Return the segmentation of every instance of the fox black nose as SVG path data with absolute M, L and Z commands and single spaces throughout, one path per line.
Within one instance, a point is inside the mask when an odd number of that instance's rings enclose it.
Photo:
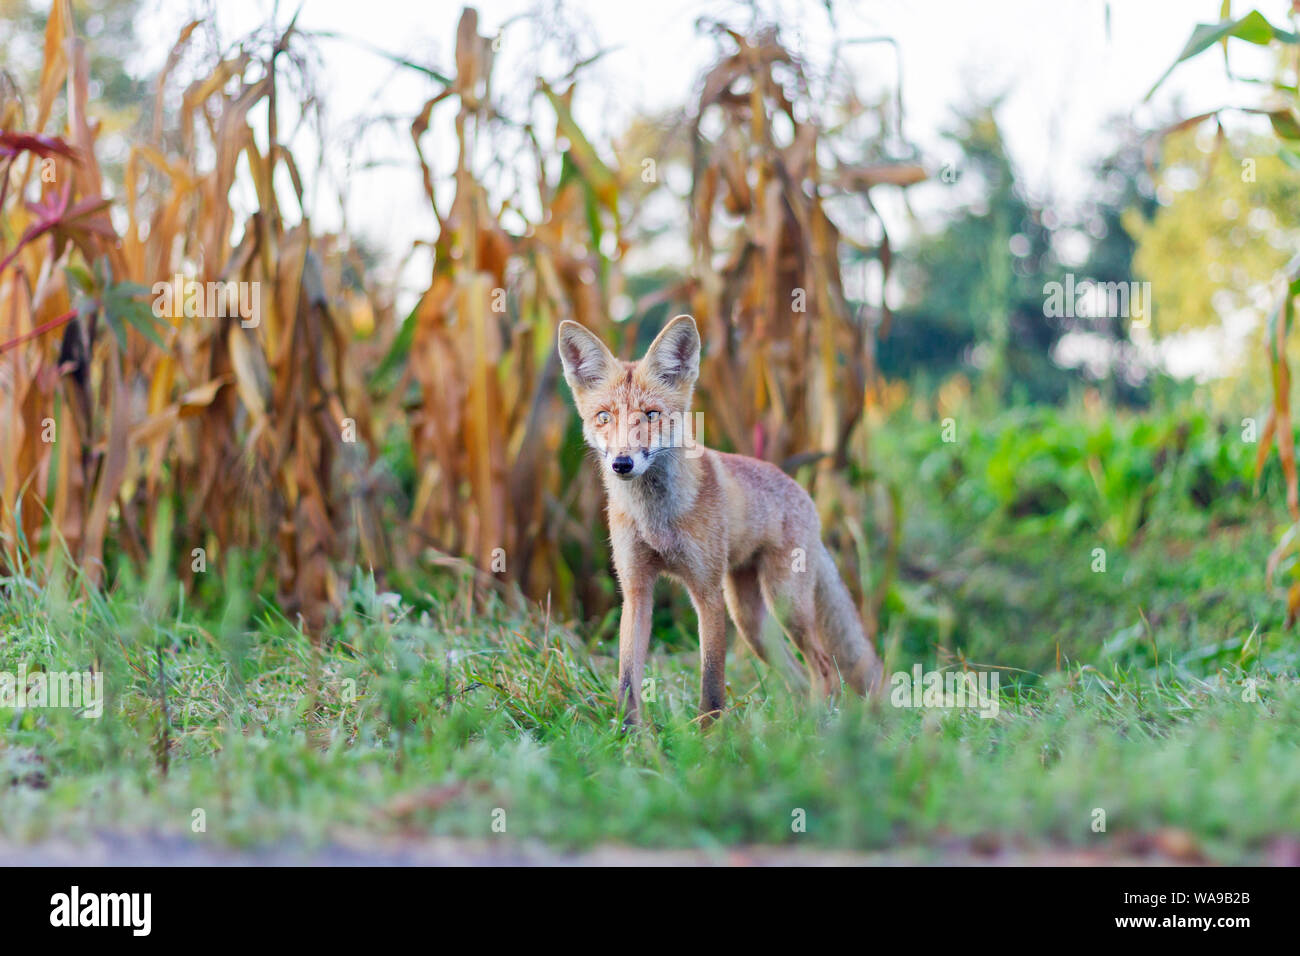
M 612 469 L 618 474 L 623 475 L 630 473 L 634 467 L 632 458 L 627 456 L 619 456 L 614 459 L 611 465 Z

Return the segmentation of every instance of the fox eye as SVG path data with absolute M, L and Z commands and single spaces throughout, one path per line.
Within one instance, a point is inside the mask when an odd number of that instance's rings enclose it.
M 607 425 L 612 419 L 611 414 L 607 411 L 599 411 L 595 417 L 596 423 L 600 425 Z
M 653 422 L 659 418 L 661 413 L 657 410 L 650 410 L 645 413 L 648 421 Z

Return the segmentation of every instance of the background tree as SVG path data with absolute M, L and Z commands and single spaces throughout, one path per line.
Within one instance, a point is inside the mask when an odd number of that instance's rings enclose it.
M 1220 352 L 1229 362 L 1254 364 L 1263 347 L 1267 314 L 1276 301 L 1275 278 L 1290 257 L 1300 235 L 1292 220 L 1300 195 L 1300 175 L 1257 138 L 1198 145 L 1196 133 L 1188 130 L 1165 141 L 1158 184 L 1163 200 L 1148 220 L 1133 209 L 1123 217 L 1124 228 L 1135 237 L 1133 267 L 1141 278 L 1152 283 L 1154 301 L 1153 330 L 1165 341 L 1193 332 L 1208 332 L 1234 345 Z M 1243 388 L 1246 401 L 1261 402 L 1267 398 L 1261 375 L 1245 379 L 1235 375 L 1225 378 L 1217 393 Z
M 1044 314 L 1043 284 L 1061 273 L 1044 207 L 1029 198 L 1019 182 L 996 118 L 997 101 L 970 106 L 958 113 L 955 125 L 945 134 L 961 148 L 961 162 L 940 171 L 940 182 L 977 184 L 975 198 L 958 207 L 938 228 L 919 237 L 901 252 L 900 270 L 902 288 L 911 292 L 879 346 L 879 366 L 890 376 L 940 376 L 957 369 L 977 369 L 993 396 L 1052 402 L 1064 397 L 1069 377 L 1050 357 L 1062 329 Z
M 1110 131 L 1119 144 L 1096 163 L 1092 169 L 1093 184 L 1076 226 L 1090 241 L 1087 256 L 1079 268 L 1079 275 L 1098 283 L 1124 283 L 1137 280 L 1134 259 L 1138 247 L 1134 232 L 1145 227 L 1157 210 L 1156 186 L 1149 171 L 1141 133 L 1126 120 L 1118 119 L 1110 123 Z M 1073 330 L 1101 339 L 1107 357 L 1100 368 L 1084 368 L 1085 375 L 1096 380 L 1111 401 L 1126 405 L 1145 404 L 1149 401 L 1153 376 L 1164 374 L 1139 356 L 1131 343 L 1131 324 L 1121 316 L 1100 316 L 1075 325 Z

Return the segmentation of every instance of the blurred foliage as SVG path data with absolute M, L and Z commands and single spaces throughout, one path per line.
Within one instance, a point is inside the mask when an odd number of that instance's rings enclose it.
M 1254 197 L 1265 203 L 1295 196 L 1295 178 L 1269 162 L 1274 173 L 1260 189 L 1250 188 L 1242 199 L 1233 198 L 1212 217 L 1222 217 L 1217 231 L 1206 244 L 1214 255 L 1232 256 L 1231 277 L 1237 293 L 1256 276 L 1240 259 L 1247 253 L 1264 259 L 1248 263 L 1251 269 L 1282 260 L 1267 246 L 1289 241 L 1292 254 L 1274 280 L 1274 304 L 1265 330 L 1272 389 L 1272 403 L 1258 443 L 1257 473 L 1275 443 L 1286 484 L 1286 500 L 1291 522 L 1267 560 L 1266 575 L 1270 584 L 1280 571 L 1289 584 L 1287 595 L 1287 624 L 1293 624 L 1300 615 L 1300 474 L 1297 470 L 1292 405 L 1292 381 L 1289 337 L 1300 295 L 1300 251 L 1295 250 L 1296 231 L 1287 229 L 1295 202 L 1285 203 L 1280 216 L 1281 233 L 1269 209 L 1253 210 L 1246 229 L 1236 223 Z M 1300 170 L 1300 92 L 1294 80 L 1300 71 L 1300 6 L 1293 5 L 1289 13 L 1290 31 L 1270 22 L 1257 10 L 1232 18 L 1230 0 L 1223 0 L 1219 22 L 1198 24 L 1178 59 L 1166 70 L 1148 97 L 1179 64 L 1218 46 L 1222 51 L 1225 70 L 1230 71 L 1230 49 L 1241 43 L 1273 48 L 1276 58 L 1271 77 L 1249 77 L 1260 93 L 1259 105 L 1229 106 L 1183 120 L 1168 132 L 1176 132 L 1214 121 L 1217 125 L 1221 142 L 1224 137 L 1220 113 L 1231 110 L 1267 117 L 1275 138 L 1268 145 L 1278 161 L 1293 170 Z M 1242 185 L 1254 187 L 1261 183 L 1255 157 L 1248 157 L 1240 163 Z M 1211 271 L 1210 279 L 1221 282 L 1220 276 Z
M 136 115 L 141 102 L 149 97 L 148 83 L 132 75 L 129 65 L 138 42 L 134 23 L 141 12 L 142 0 L 79 0 L 70 11 L 78 34 L 88 44 L 89 72 L 93 79 L 89 92 L 105 112 L 115 116 Z M 51 13 L 51 4 L 30 0 L 0 0 L 0 68 L 8 72 L 20 89 L 32 89 L 40 75 L 44 60 L 43 43 Z
M 888 655 L 906 660 L 936 652 L 941 660 L 967 661 L 1044 673 L 1066 660 L 1103 663 L 1122 645 L 1124 661 L 1154 664 L 1153 639 L 1161 660 L 1175 659 L 1198 675 L 1268 647 L 1276 665 L 1291 667 L 1297 653 L 1273 592 L 1260 586 L 1274 531 L 1269 515 L 1285 495 L 1284 475 L 1275 461 L 1265 467 L 1255 494 L 1256 428 L 1185 401 L 1166 409 L 1113 414 L 1094 393 L 1083 402 L 982 412 L 949 396 L 947 405 L 932 410 L 923 402 L 900 405 L 879 433 L 878 455 L 904 487 L 902 565 L 885 601 L 881 624 Z M 956 431 L 946 430 L 935 418 L 951 415 Z
M 100 157 L 106 177 L 115 189 L 120 189 L 132 131 L 145 123 L 152 112 L 151 93 L 148 81 L 135 75 L 132 68 L 140 47 L 135 25 L 142 10 L 141 0 L 77 0 L 69 14 L 87 54 L 87 94 L 95 103 L 95 118 L 101 125 L 101 138 L 105 145 Z M 0 0 L 0 70 L 9 77 L 14 95 L 37 89 L 45 59 L 44 43 L 53 5 L 45 0 Z M 62 102 L 54 102 L 52 121 L 57 125 L 65 120 Z
M 1133 265 L 1138 275 L 1155 289 L 1154 328 L 1162 337 L 1191 329 L 1222 326 L 1226 317 L 1243 311 L 1257 318 L 1255 341 L 1262 346 L 1263 318 L 1274 298 L 1270 285 L 1300 242 L 1300 229 L 1294 221 L 1294 211 L 1300 204 L 1300 173 L 1279 159 L 1266 141 L 1242 142 L 1229 148 L 1219 141 L 1207 151 L 1196 146 L 1196 131 L 1185 131 L 1164 140 L 1157 184 L 1165 198 L 1148 222 L 1135 209 L 1126 214 L 1122 224 L 1138 243 Z
M 1185 408 L 1173 414 L 1123 415 L 1105 413 L 1094 403 L 1092 414 L 1079 410 L 1057 411 L 1044 407 L 1009 410 L 981 428 L 977 422 L 959 442 L 945 443 L 935 430 L 917 433 L 913 440 L 926 439 L 917 478 L 932 483 L 960 509 L 1004 527 L 1013 521 L 1020 535 L 1038 531 L 1090 532 L 1104 545 L 1123 548 L 1153 520 L 1172 520 L 1190 511 L 1208 512 L 1212 505 L 1221 519 L 1241 518 L 1252 501 L 1251 488 L 1256 447 L 1238 424 L 1213 419 L 1208 413 Z M 1271 484 L 1275 493 L 1280 485 L 1280 472 L 1274 471 Z
M 1156 214 L 1158 202 L 1142 134 L 1128 120 L 1115 120 L 1108 126 L 1119 144 L 1096 163 L 1092 171 L 1094 185 L 1076 228 L 1090 239 L 1087 258 L 1078 270 L 1080 275 L 1101 284 L 1131 282 L 1140 277 L 1135 265 L 1138 230 Z M 1123 407 L 1140 406 L 1150 401 L 1157 382 L 1167 390 L 1172 385 L 1163 369 L 1141 356 L 1133 344 L 1131 324 L 1120 316 L 1098 316 L 1085 321 L 1075 321 L 1073 330 L 1100 340 L 1104 349 L 1104 359 L 1096 368 L 1085 367 L 1087 377 L 1097 382 L 1107 400 Z
M 1064 397 L 1070 376 L 1051 360 L 1051 351 L 1064 329 L 1045 315 L 1043 285 L 1061 274 L 1044 208 L 1030 199 L 1019 182 L 996 119 L 997 101 L 969 106 L 958 113 L 955 126 L 946 134 L 961 148 L 962 161 L 939 171 L 938 181 L 954 186 L 976 182 L 975 199 L 951 212 L 938 228 L 917 238 L 900 259 L 901 285 L 908 297 L 878 347 L 881 369 L 888 375 L 914 374 L 921 370 L 940 376 L 950 369 L 976 367 L 981 381 L 997 400 L 1057 401 Z

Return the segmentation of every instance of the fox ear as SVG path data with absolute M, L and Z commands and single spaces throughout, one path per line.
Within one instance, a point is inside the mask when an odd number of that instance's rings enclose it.
M 698 375 L 701 343 L 694 319 L 689 315 L 682 314 L 675 317 L 659 334 L 648 349 L 643 361 L 650 374 L 669 386 L 675 387 L 694 382 Z
M 573 390 L 589 388 L 605 380 L 617 367 L 617 359 L 595 335 L 579 323 L 566 319 L 559 327 L 558 347 L 566 380 Z

